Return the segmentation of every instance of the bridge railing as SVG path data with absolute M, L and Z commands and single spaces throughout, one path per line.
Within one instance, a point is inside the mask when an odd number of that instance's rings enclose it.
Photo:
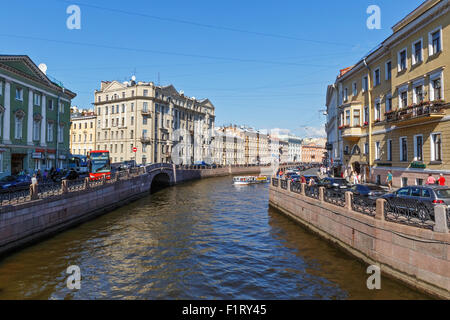
M 348 210 L 366 215 L 378 220 L 382 220 L 435 231 L 440 232 L 448 233 L 450 228 L 450 208 L 443 206 L 436 206 L 432 204 L 414 199 L 391 198 L 386 200 L 381 198 L 374 198 L 355 195 L 349 191 L 344 191 L 315 186 L 310 186 L 296 182 L 290 182 L 282 179 L 272 178 L 272 187 L 279 188 L 300 195 L 343 208 Z

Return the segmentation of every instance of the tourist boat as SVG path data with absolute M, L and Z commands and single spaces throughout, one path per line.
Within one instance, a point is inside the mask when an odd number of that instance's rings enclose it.
M 264 183 L 268 182 L 268 180 L 266 176 L 241 176 L 239 177 L 234 177 L 233 179 L 233 183 L 236 185 L 248 185 L 253 184 Z

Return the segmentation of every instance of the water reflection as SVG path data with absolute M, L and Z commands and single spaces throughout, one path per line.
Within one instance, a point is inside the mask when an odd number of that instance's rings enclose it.
M 25 298 L 42 299 L 412 299 L 425 297 L 389 279 L 382 279 L 382 291 L 369 291 L 366 286 L 365 266 L 268 207 L 268 185 L 236 187 L 231 184 L 231 178 L 225 177 L 192 182 L 164 190 L 14 254 L 0 262 L 0 299 L 21 299 Z M 79 265 L 82 273 L 81 291 L 72 292 L 66 288 L 66 268 L 71 265 Z

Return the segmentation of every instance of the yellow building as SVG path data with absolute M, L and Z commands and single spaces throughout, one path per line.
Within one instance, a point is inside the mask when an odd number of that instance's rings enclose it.
M 70 139 L 70 149 L 72 154 L 77 155 L 87 155 L 88 151 L 95 150 L 96 124 L 96 117 L 95 113 L 91 110 L 79 110 L 75 107 L 71 107 L 71 116 Z
M 395 186 L 423 184 L 429 173 L 435 175 L 441 173 L 450 175 L 450 153 L 443 147 L 450 144 L 450 114 L 448 110 L 449 105 L 447 97 L 450 93 L 450 74 L 448 66 L 450 59 L 449 0 L 428 0 L 393 27 L 393 34 L 366 57 L 351 67 L 343 70 L 335 82 L 339 92 L 338 102 L 339 138 L 341 145 L 341 158 L 345 167 L 360 173 L 367 181 L 385 183 L 388 170 L 393 172 Z

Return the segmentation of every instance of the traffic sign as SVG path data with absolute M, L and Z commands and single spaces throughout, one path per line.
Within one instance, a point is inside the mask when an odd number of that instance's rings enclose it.
M 137 147 L 133 147 L 132 151 L 136 153 L 137 151 Z

